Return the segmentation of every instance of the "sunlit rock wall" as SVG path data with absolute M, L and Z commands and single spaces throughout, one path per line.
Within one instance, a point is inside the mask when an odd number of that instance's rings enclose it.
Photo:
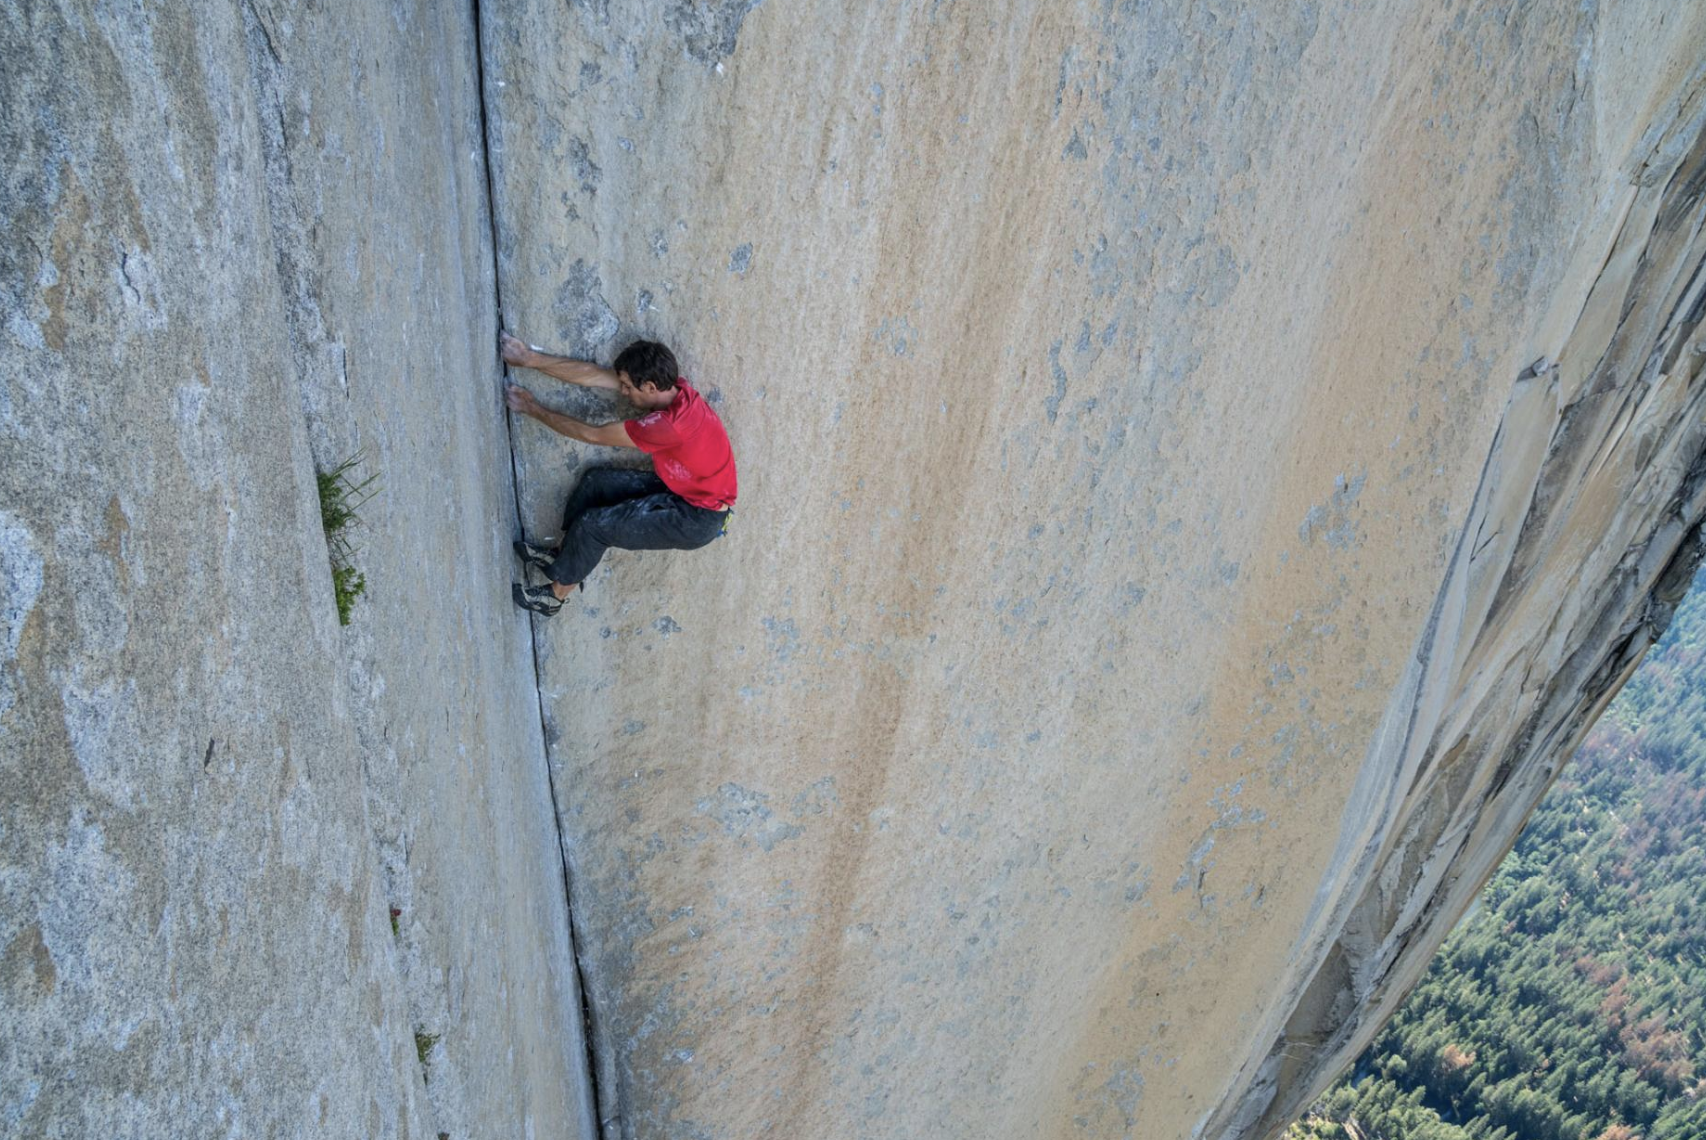
M 0 1114 L 0 1137 L 278 1137 L 583 1136 L 585 1055 L 527 631 L 507 598 L 514 499 L 496 379 L 493 263 L 481 138 L 473 12 L 440 4 L 0 4 Z M 379 480 L 353 540 L 369 588 L 339 626 L 313 475 L 355 453 Z
M 482 34 L 504 319 L 537 343 L 605 360 L 635 334 L 667 339 L 731 428 L 743 487 L 731 535 L 697 554 L 613 554 L 566 614 L 538 628 L 547 728 L 594 1032 L 600 1114 L 607 1137 L 1239 1137 L 1269 1134 L 1365 1040 L 1501 853 L 1582 726 L 1666 615 L 1650 601 L 1700 517 L 1699 227 L 1706 8 L 1670 3 L 976 4 L 588 3 L 486 4 Z M 578 469 L 606 457 L 519 422 L 524 520 L 547 537 Z M 597 398 L 540 381 L 546 399 L 591 414 Z

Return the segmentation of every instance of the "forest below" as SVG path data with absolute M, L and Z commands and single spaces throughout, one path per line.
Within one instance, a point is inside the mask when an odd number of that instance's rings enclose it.
M 1469 917 L 1447 939 L 1422 982 L 1347 1075 L 1286 1133 L 1286 1140 L 1696 1140 L 1706 1136 L 1706 859 L 1701 843 L 1706 801 L 1706 573 L 1700 574 L 1664 637 L 1625 687 L 1541 804 Z

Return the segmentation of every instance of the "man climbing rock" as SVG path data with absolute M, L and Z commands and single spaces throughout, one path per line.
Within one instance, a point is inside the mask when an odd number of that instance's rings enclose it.
M 618 355 L 610 368 L 537 351 L 505 332 L 499 345 L 506 364 L 537 370 L 560 381 L 619 393 L 641 413 L 636 417 L 597 427 L 543 407 L 528 389 L 511 383 L 505 389 L 508 407 L 582 443 L 643 450 L 653 456 L 654 471 L 603 465 L 586 470 L 565 506 L 560 544 L 555 551 L 518 540 L 513 546 L 524 563 L 542 570 L 550 580 L 537 588 L 515 583 L 511 593 L 518 606 L 548 618 L 556 614 L 571 591 L 580 585 L 610 547 L 635 550 L 697 549 L 721 535 L 736 497 L 736 471 L 729 439 L 719 417 L 680 373 L 676 359 L 664 344 L 637 340 Z

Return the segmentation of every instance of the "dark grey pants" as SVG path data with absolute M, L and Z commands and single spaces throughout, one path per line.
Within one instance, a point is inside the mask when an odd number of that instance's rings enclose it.
M 610 547 L 629 550 L 698 549 L 721 535 L 728 511 L 696 507 L 670 490 L 653 471 L 615 467 L 593 467 L 585 471 L 565 507 L 560 551 L 548 574 L 553 581 L 565 585 L 581 584 Z

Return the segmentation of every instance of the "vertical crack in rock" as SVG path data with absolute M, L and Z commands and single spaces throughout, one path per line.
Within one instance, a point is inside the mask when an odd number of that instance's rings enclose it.
M 540 678 L 540 653 L 536 623 L 530 618 L 528 625 L 534 688 L 540 723 L 541 754 L 545 757 L 547 784 L 550 792 L 569 928 L 568 935 L 584 1028 L 586 1091 L 582 1101 L 593 1106 L 598 1115 L 597 1128 L 600 1135 L 611 1135 L 613 1121 L 620 1122 L 615 1107 L 605 1105 L 610 1094 L 607 1083 L 600 1080 L 600 1055 L 609 1056 L 609 1048 L 599 1048 L 604 1030 L 594 1008 L 582 954 L 585 939 L 576 926 L 570 862 L 557 806 L 560 802 L 550 762 L 550 737 Z M 505 327 L 496 192 L 491 152 L 491 132 L 485 64 L 486 47 L 480 0 L 473 0 L 471 7 L 474 29 L 475 78 L 478 92 L 481 159 L 486 187 L 486 211 L 490 229 L 494 298 L 499 328 Z M 522 517 L 519 469 L 514 433 L 514 417 L 505 409 L 505 424 L 511 464 L 511 488 L 518 521 Z M 509 379 L 508 364 L 499 362 L 503 379 Z
M 1192 1135 L 1232 1140 L 1276 1135 L 1365 1048 L 1423 973 L 1438 946 L 1513 844 L 1523 824 L 1589 729 L 1664 630 L 1701 560 L 1706 497 L 1706 346 L 1699 341 L 1706 316 L 1706 125 L 1693 115 L 1673 122 L 1652 153 L 1669 157 L 1669 175 L 1642 164 L 1637 195 L 1557 356 L 1539 361 L 1519 378 L 1483 468 L 1482 478 L 1428 622 L 1347 805 L 1336 864 L 1346 870 L 1323 887 L 1293 956 L 1297 972 L 1280 983 L 1264 1052 L 1250 1055 Z M 1627 509 L 1616 519 L 1595 514 L 1607 486 L 1623 488 Z M 1556 584 L 1561 572 L 1583 587 L 1560 601 Z M 1591 318 L 1609 311 L 1617 315 L 1609 325 Z

